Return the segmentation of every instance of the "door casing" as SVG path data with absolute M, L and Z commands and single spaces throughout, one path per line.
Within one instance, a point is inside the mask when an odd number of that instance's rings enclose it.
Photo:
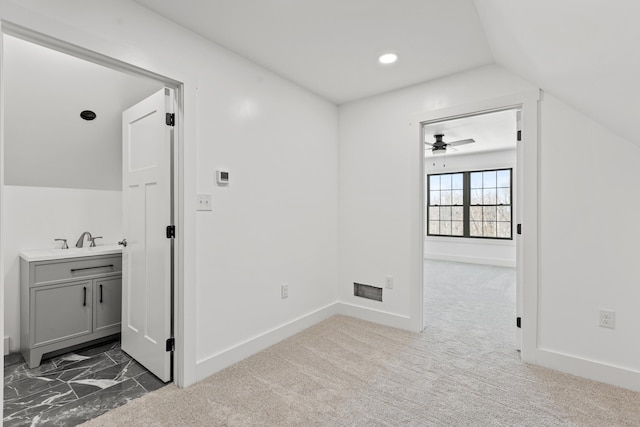
M 414 136 L 411 140 L 416 152 L 411 170 L 412 182 L 412 223 L 411 296 L 411 305 L 410 309 L 411 329 L 417 332 L 422 331 L 423 327 L 424 270 L 423 266 L 424 252 L 424 169 L 424 148 L 422 140 L 422 124 L 442 121 L 494 111 L 519 108 L 522 112 L 522 142 L 518 143 L 518 189 L 520 207 L 518 211 L 517 223 L 523 224 L 523 235 L 517 236 L 517 279 L 520 286 L 516 310 L 522 310 L 517 315 L 522 317 L 521 340 L 521 360 L 532 364 L 536 359 L 538 320 L 538 255 L 539 239 L 538 226 L 539 208 L 538 204 L 539 132 L 539 102 L 541 95 L 539 89 L 501 97 L 493 98 L 415 115 L 411 121 Z M 515 327 L 516 319 L 512 319 Z
M 516 165 L 515 169 L 516 173 L 512 177 L 512 181 L 516 183 L 515 187 L 516 191 L 515 210 L 516 214 L 512 218 L 512 234 L 516 249 L 516 318 L 521 317 L 522 287 L 522 279 L 521 275 L 522 269 L 519 265 L 520 257 L 522 250 L 522 240 L 517 233 L 517 224 L 522 223 L 522 216 L 520 208 L 522 199 L 522 192 L 519 186 L 523 183 L 520 165 L 523 163 L 521 146 L 522 142 L 517 140 L 517 132 L 513 137 L 516 149 Z M 481 116 L 492 113 L 512 111 L 516 113 L 515 123 L 516 132 L 520 131 L 521 121 L 521 107 L 507 107 L 505 108 L 499 108 L 487 111 L 476 112 L 457 116 L 443 120 L 436 119 L 421 122 L 420 125 L 423 132 L 421 135 L 421 141 L 425 141 L 424 126 L 448 122 L 448 121 Z M 515 332 L 517 350 L 521 351 L 521 329 L 516 327 L 516 322 L 515 318 L 513 324 Z M 425 175 L 423 171 L 423 180 Z M 497 166 L 496 168 L 505 166 Z M 425 218 L 422 222 L 426 222 Z

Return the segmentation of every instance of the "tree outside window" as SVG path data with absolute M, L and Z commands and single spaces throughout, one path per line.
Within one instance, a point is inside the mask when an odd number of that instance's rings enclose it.
M 427 235 L 498 239 L 512 239 L 512 169 L 499 169 L 497 170 L 473 171 L 444 174 L 435 174 L 427 175 Z

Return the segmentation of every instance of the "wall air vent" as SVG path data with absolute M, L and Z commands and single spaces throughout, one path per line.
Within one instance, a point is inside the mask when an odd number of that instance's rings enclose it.
M 383 289 L 378 287 L 357 283 L 354 282 L 354 296 L 356 296 L 364 298 L 378 301 L 382 302 L 382 293 Z

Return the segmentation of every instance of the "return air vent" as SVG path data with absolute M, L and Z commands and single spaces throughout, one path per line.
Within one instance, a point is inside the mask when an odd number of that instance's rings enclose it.
M 365 298 L 382 302 L 382 293 L 383 289 L 381 288 L 363 284 L 355 283 L 354 281 L 354 296 Z

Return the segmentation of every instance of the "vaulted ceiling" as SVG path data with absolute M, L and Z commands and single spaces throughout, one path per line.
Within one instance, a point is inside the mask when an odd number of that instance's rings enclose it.
M 136 2 L 337 104 L 343 103 L 441 77 L 494 62 L 518 74 L 631 141 L 640 145 L 640 78 L 640 3 L 636 0 L 518 0 L 188 0 L 178 6 L 172 0 L 135 0 Z M 400 55 L 397 64 L 383 66 L 377 63 L 378 55 L 389 50 Z

